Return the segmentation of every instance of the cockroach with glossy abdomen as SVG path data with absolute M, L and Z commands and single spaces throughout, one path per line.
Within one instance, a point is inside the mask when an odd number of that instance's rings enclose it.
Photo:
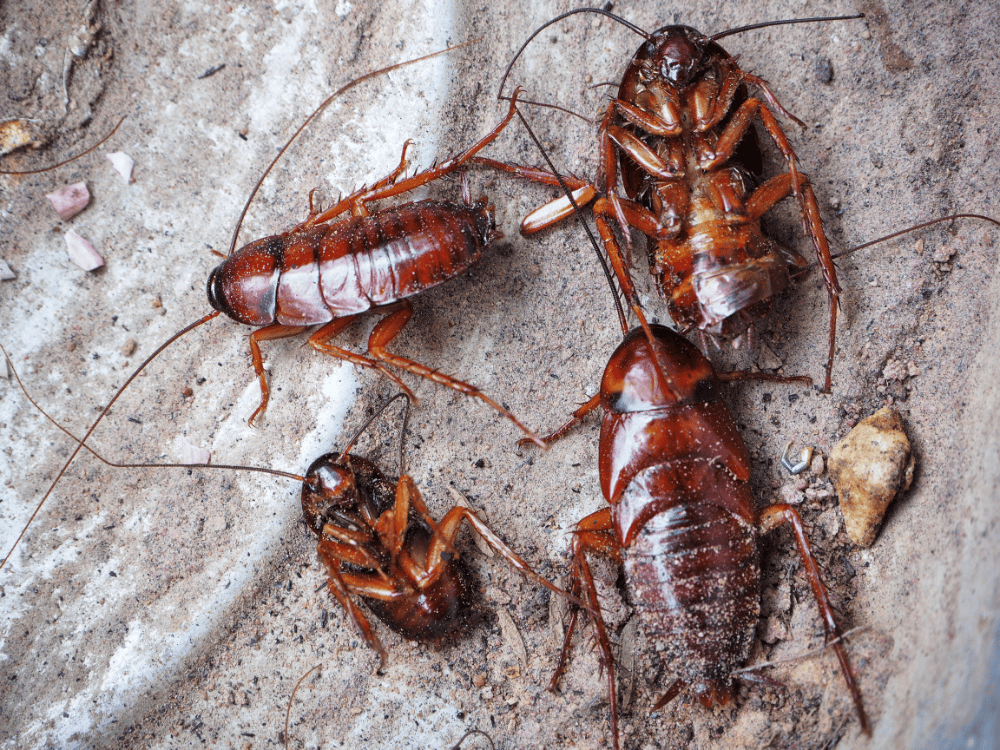
M 810 178 L 801 172 L 791 144 L 774 113 L 806 126 L 782 107 L 764 79 L 746 71 L 717 42 L 723 37 L 773 24 L 757 24 L 706 36 L 688 26 L 673 25 L 648 33 L 607 11 L 580 9 L 560 15 L 534 32 L 512 61 L 507 73 L 530 41 L 545 28 L 573 14 L 587 12 L 608 16 L 646 38 L 623 73 L 617 94 L 602 117 L 598 131 L 599 164 L 597 178 L 591 182 L 481 158 L 476 161 L 546 184 L 561 184 L 575 191 L 531 213 L 522 223 L 522 233 L 535 233 L 573 214 L 574 208 L 592 201 L 597 230 L 624 293 L 651 342 L 652 336 L 630 275 L 632 228 L 647 236 L 650 271 L 674 322 L 683 330 L 719 339 L 738 341 L 752 333 L 755 322 L 768 311 L 775 296 L 789 285 L 792 273 L 808 265 L 801 255 L 769 238 L 761 229 L 761 217 L 785 198 L 793 195 L 822 272 L 830 303 L 830 331 L 824 390 L 830 391 L 840 288 Z M 752 126 L 758 121 L 783 158 L 788 171 L 764 180 L 762 155 Z M 793 23 L 852 19 L 860 16 L 777 22 Z
M 485 196 L 472 202 L 465 186 L 463 202 L 424 200 L 370 212 L 370 203 L 403 194 L 461 169 L 475 154 L 494 140 L 512 119 L 516 110 L 516 94 L 504 119 L 483 138 L 453 158 L 404 179 L 406 144 L 400 164 L 393 172 L 370 187 L 362 187 L 324 211 L 310 210 L 310 217 L 287 232 L 252 242 L 235 252 L 209 274 L 208 301 L 217 310 L 172 335 L 132 373 L 84 435 L 84 443 L 122 393 L 153 358 L 185 334 L 223 312 L 236 321 L 258 327 L 250 336 L 250 352 L 261 391 L 261 402 L 249 420 L 250 424 L 266 409 L 269 394 L 259 342 L 293 336 L 314 325 L 322 326 L 309 337 L 309 344 L 317 350 L 359 366 L 373 368 L 411 392 L 390 367 L 396 367 L 483 401 L 539 443 L 538 439 L 512 413 L 474 386 L 387 350 L 414 313 L 409 297 L 460 275 L 476 262 L 489 244 L 502 236 L 495 226 L 493 208 Z M 371 313 L 383 315 L 370 334 L 367 355 L 334 346 L 330 340 L 361 317 Z M 356 79 L 335 92 L 313 112 L 274 159 L 247 200 L 246 211 L 264 178 L 302 130 L 339 94 L 369 78 L 410 63 L 391 66 Z M 78 445 L 0 565 L 1 570 L 50 493 L 79 450 Z M 242 214 L 230 246 L 235 248 Z M 351 217 L 336 220 L 349 211 Z

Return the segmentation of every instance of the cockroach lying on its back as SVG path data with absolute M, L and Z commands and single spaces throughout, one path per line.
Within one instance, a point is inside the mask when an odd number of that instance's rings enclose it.
M 327 571 L 327 588 L 384 665 L 388 654 L 364 611 L 355 603 L 355 596 L 364 599 L 368 609 L 393 630 L 410 639 L 428 643 L 459 635 L 472 619 L 475 599 L 467 566 L 453 546 L 463 523 L 468 523 L 489 546 L 519 572 L 562 597 L 567 593 L 540 576 L 468 507 L 455 506 L 438 522 L 431 516 L 412 478 L 403 472 L 403 445 L 400 446 L 400 477 L 387 477 L 375 462 L 349 452 L 364 432 L 395 401 L 404 397 L 407 401 L 399 433 L 404 441 L 410 401 L 405 392 L 390 399 L 370 417 L 340 451 L 324 454 L 312 462 L 305 476 L 252 466 L 111 462 L 86 445 L 86 449 L 105 465 L 121 469 L 180 469 L 262 473 L 301 482 L 301 503 L 305 524 L 318 538 L 317 552 Z M 12 367 L 15 378 L 31 404 L 61 431 L 78 440 L 35 402 Z
M 653 338 L 630 276 L 631 228 L 647 236 L 650 270 L 673 321 L 683 330 L 730 341 L 752 331 L 755 321 L 769 310 L 773 298 L 789 285 L 792 273 L 808 265 L 799 253 L 768 238 L 761 229 L 760 218 L 785 197 L 795 196 L 804 231 L 812 243 L 827 288 L 830 305 L 830 339 L 823 390 L 830 391 L 840 288 L 813 189 L 774 113 L 806 127 L 780 105 L 765 80 L 746 71 L 716 42 L 723 37 L 773 24 L 758 24 L 706 36 L 688 26 L 666 26 L 650 34 L 605 10 L 581 9 L 566 13 L 541 26 L 520 49 L 508 69 L 535 36 L 550 25 L 576 13 L 589 12 L 607 16 L 647 38 L 624 71 L 617 95 L 609 105 L 598 128 L 599 168 L 593 183 L 483 158 L 473 160 L 536 181 L 574 190 L 573 199 L 562 197 L 528 215 L 522 223 L 522 233 L 535 233 L 572 214 L 577 207 L 592 201 L 596 227 L 622 290 L 651 342 Z M 762 181 L 763 158 L 752 126 L 758 120 L 784 159 L 788 171 Z M 854 19 L 861 15 L 779 22 L 792 23 Z M 754 87 L 763 98 L 750 96 Z

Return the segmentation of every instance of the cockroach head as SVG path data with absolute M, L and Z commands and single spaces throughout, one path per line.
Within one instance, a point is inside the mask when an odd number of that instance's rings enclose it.
M 624 413 L 656 410 L 679 404 L 716 399 L 717 376 L 709 363 L 697 348 L 675 331 L 659 325 L 649 327 L 655 339 L 655 353 L 642 328 L 636 328 L 630 332 L 612 355 L 605 370 L 601 388 L 603 405 L 609 412 Z
M 683 89 L 697 78 L 702 69 L 705 52 L 710 40 L 695 29 L 687 26 L 669 26 L 658 32 L 643 46 L 649 73 L 664 78 L 675 87 Z
M 319 531 L 327 521 L 331 511 L 350 510 L 357 507 L 358 494 L 354 471 L 348 460 L 344 460 L 341 453 L 330 453 L 322 456 L 312 463 L 308 470 L 302 489 L 302 506 L 307 522 L 315 531 Z
M 269 237 L 246 245 L 228 258 L 210 273 L 207 286 L 208 299 L 212 307 L 238 322 L 256 326 L 269 325 L 275 321 L 277 288 L 281 267 L 281 237 Z

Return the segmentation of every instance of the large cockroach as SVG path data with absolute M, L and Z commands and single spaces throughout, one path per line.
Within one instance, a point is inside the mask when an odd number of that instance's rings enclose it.
M 597 9 L 578 9 L 561 15 L 538 28 L 517 53 L 507 72 L 537 33 L 571 15 L 586 12 L 608 16 L 647 39 L 626 67 L 616 96 L 605 111 L 598 130 L 599 162 L 597 179 L 590 182 L 481 158 L 476 161 L 537 181 L 572 188 L 574 192 L 530 213 L 522 223 L 522 233 L 530 234 L 551 226 L 592 200 L 596 227 L 625 296 L 650 338 L 651 334 L 630 275 L 632 228 L 648 237 L 650 270 L 672 319 L 683 330 L 731 341 L 752 333 L 754 322 L 768 310 L 774 297 L 789 285 L 791 273 L 808 265 L 799 253 L 772 240 L 761 230 L 760 218 L 783 199 L 792 195 L 798 203 L 803 229 L 813 245 L 830 299 L 830 328 L 824 390 L 830 391 L 840 288 L 813 188 L 808 177 L 801 172 L 792 146 L 776 118 L 776 112 L 805 128 L 804 124 L 781 106 L 764 79 L 746 71 L 716 42 L 723 37 L 773 24 L 756 24 L 706 36 L 688 26 L 670 25 L 649 33 L 611 13 Z M 763 159 L 752 125 L 759 121 L 786 163 L 787 171 L 763 181 Z M 793 22 L 861 18 L 857 15 Z M 764 100 L 750 95 L 750 87 L 757 89 Z
M 454 172 L 499 135 L 516 113 L 516 94 L 506 116 L 489 134 L 457 156 L 403 180 L 408 142 L 397 169 L 370 187 L 361 188 L 324 211 L 311 211 L 308 219 L 287 232 L 252 242 L 235 252 L 209 274 L 207 297 L 216 311 L 181 329 L 154 351 L 125 381 L 83 437 L 84 444 L 113 404 L 145 367 L 174 341 L 223 312 L 239 322 L 258 327 L 249 337 L 253 366 L 260 383 L 261 401 L 248 423 L 265 410 L 269 394 L 259 342 L 296 335 L 312 325 L 322 326 L 308 340 L 315 349 L 354 364 L 375 369 L 413 394 L 387 366 L 392 365 L 481 400 L 506 417 L 538 443 L 538 439 L 509 411 L 475 387 L 385 349 L 412 317 L 413 309 L 408 297 L 462 274 L 479 258 L 487 245 L 500 237 L 487 197 L 471 202 L 465 187 L 465 203 L 425 200 L 369 213 L 368 203 L 404 193 Z M 367 356 L 330 344 L 330 340 L 367 312 L 385 315 L 370 333 Z M 272 162 L 272 167 L 300 132 L 338 95 L 362 81 L 417 60 L 371 72 L 346 84 L 315 109 Z M 266 171 L 244 207 L 244 215 L 265 176 Z M 24 532 L 0 563 L 2 570 Z M 47 492 L 24 528 L 25 532 L 47 496 Z M 235 247 L 242 215 L 230 245 Z M 349 210 L 352 218 L 333 221 Z M 63 467 L 68 468 L 83 442 Z
M 555 441 L 598 406 L 604 409 L 599 451 L 599 474 L 602 493 L 609 506 L 582 519 L 574 528 L 571 593 L 590 604 L 603 668 L 607 669 L 614 747 L 619 746 L 614 660 L 587 555 L 600 554 L 623 566 L 626 584 L 642 628 L 676 679 L 653 708 L 661 707 L 686 690 L 708 707 L 728 704 L 734 697 L 734 671 L 748 659 L 760 611 L 759 536 L 783 523 L 792 526 L 807 576 L 817 601 L 826 634 L 838 658 L 864 733 L 870 732 L 860 693 L 846 656 L 832 606 L 797 511 L 789 505 L 771 505 L 758 514 L 750 488 L 750 460 L 732 416 L 720 396 L 720 378 L 700 351 L 676 332 L 654 324 L 655 356 L 642 328 L 634 329 L 611 355 L 598 393 L 575 412 L 572 419 L 546 439 Z M 566 633 L 562 654 L 550 686 L 556 687 L 566 662 L 577 617 L 576 609 Z

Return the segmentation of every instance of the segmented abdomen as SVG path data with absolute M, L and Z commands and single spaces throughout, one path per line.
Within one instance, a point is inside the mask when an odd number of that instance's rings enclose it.
M 706 683 L 728 683 L 732 672 L 746 662 L 759 614 L 760 574 L 755 527 L 726 509 L 685 495 L 647 520 L 625 552 L 625 571 L 628 585 L 646 635 L 661 654 L 670 670 L 698 694 Z M 684 465 L 652 468 L 648 471 L 685 473 Z
M 277 322 L 287 325 L 309 325 L 327 322 L 335 317 L 359 313 L 403 299 L 461 274 L 480 257 L 487 244 L 500 235 L 495 231 L 490 207 L 482 200 L 472 204 L 432 201 L 416 202 L 386 209 L 372 216 L 352 218 L 285 236 L 277 295 Z

